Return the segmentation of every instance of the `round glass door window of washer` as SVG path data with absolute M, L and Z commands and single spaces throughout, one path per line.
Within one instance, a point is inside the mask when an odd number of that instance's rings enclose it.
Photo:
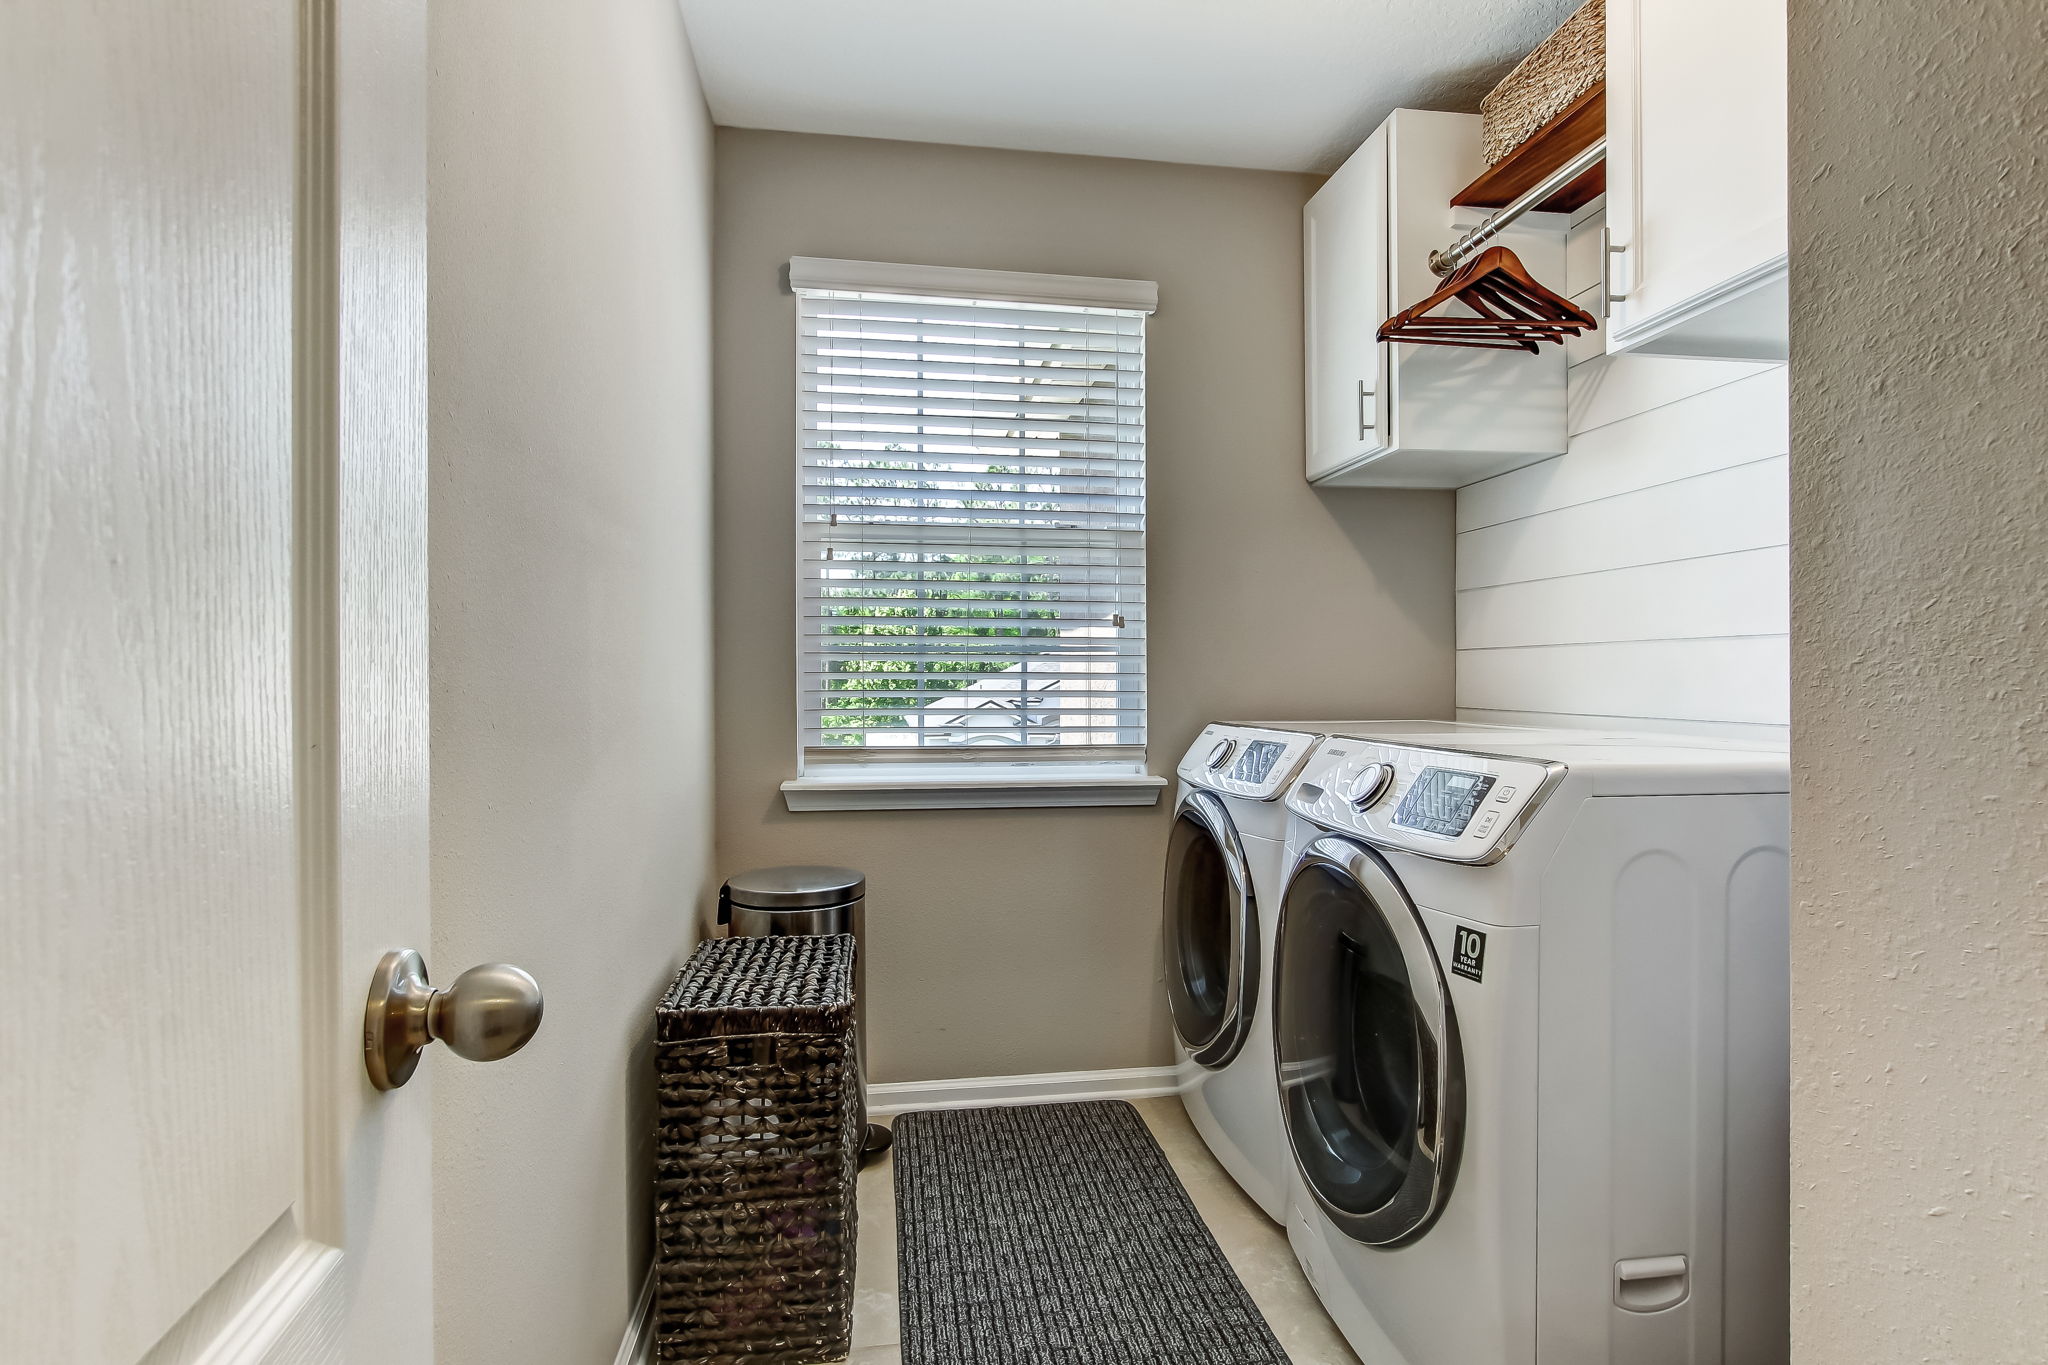
M 1169 839 L 1162 910 L 1169 1005 L 1176 1033 L 1196 1062 L 1211 1069 L 1225 1066 L 1238 1055 L 1249 1032 L 1259 983 L 1257 911 L 1240 841 L 1222 803 L 1210 793 L 1196 793 L 1181 803 Z
M 1451 1190 L 1464 1118 L 1460 1046 L 1444 980 L 1421 918 L 1380 856 L 1359 843 L 1331 835 L 1311 843 L 1295 866 L 1284 897 L 1277 960 L 1276 1048 L 1285 1125 L 1299 1170 L 1322 1210 L 1351 1239 L 1374 1246 L 1398 1246 L 1423 1234 L 1438 1216 Z

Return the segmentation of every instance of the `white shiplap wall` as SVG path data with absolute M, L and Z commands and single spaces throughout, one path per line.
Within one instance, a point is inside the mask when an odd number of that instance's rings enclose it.
M 1457 496 L 1458 706 L 1465 719 L 1777 736 L 1787 724 L 1787 383 L 1783 366 L 1629 356 L 1582 356 L 1570 371 L 1571 434 L 1567 454 L 1463 488 Z M 1582 249 L 1601 223 L 1596 211 L 1575 225 L 1568 285 L 1591 307 L 1598 253 Z

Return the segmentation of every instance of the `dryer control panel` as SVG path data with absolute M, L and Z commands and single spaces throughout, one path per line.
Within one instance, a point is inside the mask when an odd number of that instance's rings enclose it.
M 1181 760 L 1176 773 L 1185 783 L 1213 791 L 1254 800 L 1274 800 L 1283 794 L 1321 738 L 1320 734 L 1214 723 L 1203 730 Z
M 1331 735 L 1310 759 L 1286 797 L 1290 810 L 1328 829 L 1357 834 L 1372 843 L 1459 863 L 1490 863 L 1505 855 L 1533 812 L 1565 776 L 1565 765 L 1524 758 L 1393 744 Z

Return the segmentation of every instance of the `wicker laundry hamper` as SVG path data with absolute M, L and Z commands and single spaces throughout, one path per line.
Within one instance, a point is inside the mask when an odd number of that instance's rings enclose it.
M 1605 80 L 1605 0 L 1587 0 L 1552 36 L 1523 59 L 1481 103 L 1483 155 L 1488 165 L 1497 164 L 1586 92 Z
M 854 1049 L 854 937 L 843 935 L 715 939 L 701 944 L 658 1006 L 654 1359 L 691 1365 L 799 1365 L 844 1359 L 850 1348 L 855 1254 L 859 1095 Z

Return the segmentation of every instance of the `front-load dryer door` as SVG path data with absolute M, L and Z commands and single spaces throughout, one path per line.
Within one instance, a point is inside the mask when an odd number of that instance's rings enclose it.
M 1299 1170 L 1321 1208 L 1347 1237 L 1372 1246 L 1396 1246 L 1422 1235 L 1443 1209 L 1455 1174 L 1464 1103 L 1460 1045 L 1444 978 L 1422 920 L 1380 855 L 1350 839 L 1327 835 L 1308 844 L 1291 872 L 1281 910 L 1276 969 L 1276 1050 L 1286 1130 Z
M 1222 801 L 1210 792 L 1193 792 L 1181 801 L 1170 836 L 1163 893 L 1163 922 L 1169 1003 L 1176 1032 L 1195 1062 L 1211 1069 L 1223 1068 L 1239 1054 L 1252 1025 L 1260 974 L 1257 908 L 1243 845 Z

